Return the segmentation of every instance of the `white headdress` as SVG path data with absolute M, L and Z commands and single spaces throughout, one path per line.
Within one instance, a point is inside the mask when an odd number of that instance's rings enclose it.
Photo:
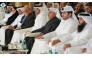
M 78 23 L 78 20 L 75 14 L 74 15 L 74 11 L 72 7 L 70 6 L 66 6 L 62 8 L 61 11 L 61 12 L 65 11 L 69 12 L 72 11 L 72 19 L 76 20 Z
M 82 12 L 78 14 L 78 17 L 84 18 L 83 19 L 90 27 L 92 27 L 92 15 L 85 12 Z
M 23 12 L 23 6 L 21 6 L 17 8 L 17 12 L 19 9 Z

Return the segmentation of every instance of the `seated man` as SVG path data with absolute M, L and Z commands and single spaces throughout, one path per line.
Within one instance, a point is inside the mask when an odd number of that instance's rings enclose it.
M 23 8 L 24 15 L 21 20 L 20 22 L 20 26 L 16 25 L 17 26 L 13 29 L 6 29 L 5 32 L 5 39 L 4 37 L 5 41 L 5 45 L 8 45 L 11 41 L 13 34 L 14 30 L 17 30 L 31 27 L 34 25 L 35 17 L 31 12 L 31 11 L 28 5 L 25 5 Z
M 92 23 L 90 22 L 92 22 L 91 18 L 91 14 L 85 13 L 81 13 L 78 15 L 79 19 L 79 25 L 76 31 L 71 34 L 65 35 L 67 36 L 59 37 L 58 39 L 51 41 L 50 45 L 51 43 L 51 48 L 54 49 L 55 49 L 59 52 L 57 53 L 69 53 L 71 49 L 72 50 L 75 52 L 79 52 L 76 50 L 77 48 L 75 47 L 78 46 L 86 44 L 88 41 L 92 36 Z M 71 48 L 75 48 L 75 51 L 74 49 L 73 49 Z M 60 43 L 62 44 L 59 44 Z
M 77 29 L 78 24 L 78 20 L 77 20 L 76 16 L 75 16 L 73 11 L 74 11 L 72 7 L 71 6 L 67 6 L 63 8 L 62 13 L 62 18 L 61 22 L 55 31 L 51 32 L 41 36 L 37 37 L 35 41 L 34 45 L 31 52 L 32 54 L 35 53 L 43 53 L 48 52 L 49 48 L 49 46 L 47 42 L 45 41 L 48 41 L 50 39 L 57 39 L 59 37 L 69 34 L 73 32 Z M 38 47 L 38 49 L 35 48 Z
M 14 6 L 10 5 L 7 5 L 7 6 L 4 18 L 0 21 L 0 29 L 4 24 L 5 26 L 5 22 L 7 22 L 8 18 L 12 16 L 13 15 L 12 11 L 12 7 Z
M 36 38 L 42 35 L 46 34 L 55 30 L 58 26 L 60 22 L 60 21 L 56 16 L 56 12 L 57 14 L 56 10 L 54 10 L 53 8 L 49 10 L 48 15 L 49 20 L 46 24 L 46 25 L 41 28 L 38 29 L 31 32 L 31 33 L 35 34 L 33 33 L 42 32 L 39 34 L 34 36 L 34 37 L 29 37 L 31 36 L 26 37 L 25 40 L 27 44 L 27 47 L 29 51 L 28 50 L 28 55 L 30 53 L 33 45 L 35 41 L 35 39 L 33 38 Z
M 87 44 L 78 46 L 77 47 L 73 47 L 69 49 L 68 50 L 67 48 L 65 53 L 69 54 L 73 53 L 74 54 L 80 54 L 78 53 L 85 54 L 92 54 L 92 45 L 91 47 L 92 43 L 92 37 L 88 42 Z
M 24 16 L 23 11 L 23 7 L 21 5 L 17 10 L 19 14 L 15 20 L 11 25 L 1 27 L 0 32 L 3 34 L 0 34 L 1 44 L 2 46 L 4 43 L 5 33 L 5 29 L 13 29 L 17 26 L 15 25 L 18 25 L 21 20 L 22 17 Z
M 14 34 L 12 38 L 11 43 L 17 42 L 21 39 L 24 39 L 25 37 L 25 35 L 24 37 L 25 33 L 38 29 L 42 27 L 46 24 L 48 20 L 47 19 L 47 15 L 46 10 L 43 10 L 43 7 L 45 6 L 38 5 L 40 6 L 35 6 L 34 9 L 36 16 L 37 14 L 35 21 L 34 26 L 30 28 L 23 29 L 14 31 Z

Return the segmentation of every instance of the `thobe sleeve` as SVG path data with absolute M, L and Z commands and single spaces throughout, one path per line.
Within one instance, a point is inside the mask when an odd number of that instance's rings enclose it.
M 44 35 L 42 36 L 47 39 L 47 38 L 51 38 L 55 36 L 56 36 L 56 32 L 54 31 L 51 32 Z
M 41 27 L 45 26 L 46 22 L 47 24 L 47 19 L 45 14 L 44 13 L 42 17 L 41 15 L 40 21 L 41 21 L 38 26 L 41 28 Z
M 71 46 L 76 46 L 86 44 L 88 40 L 87 40 L 85 36 L 84 35 L 81 39 L 75 42 L 71 42 L 71 44 L 70 42 Z
M 61 37 L 59 39 L 62 43 L 67 42 L 65 41 L 72 40 L 73 39 L 76 33 L 76 31 L 72 33 Z
M 88 29 L 85 35 L 83 37 L 82 35 L 80 36 L 78 41 L 69 43 L 72 45 L 70 46 L 76 46 L 86 44 L 90 38 L 91 36 L 92 38 L 92 33 L 91 29 Z

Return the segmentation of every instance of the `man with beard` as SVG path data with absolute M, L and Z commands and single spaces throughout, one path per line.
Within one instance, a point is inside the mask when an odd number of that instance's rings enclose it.
M 5 26 L 5 22 L 7 22 L 9 17 L 11 17 L 13 15 L 12 10 L 12 8 L 13 6 L 9 4 L 8 6 L 7 4 L 7 8 L 5 9 L 7 9 L 4 17 L 3 20 L 0 21 L 0 29 L 4 24 Z
M 87 43 L 88 41 L 92 36 L 92 25 L 91 14 L 86 13 L 82 12 L 84 13 L 79 13 L 78 18 L 79 16 L 79 25 L 77 30 L 71 34 L 69 34 L 67 35 L 52 41 L 53 42 L 49 43 L 51 48 L 53 49 L 51 50 L 55 49 L 59 52 L 57 53 L 73 53 L 70 51 L 74 51 L 76 53 L 80 51 L 76 50 L 77 48 L 76 47 Z M 60 43 L 62 44 L 59 44 Z

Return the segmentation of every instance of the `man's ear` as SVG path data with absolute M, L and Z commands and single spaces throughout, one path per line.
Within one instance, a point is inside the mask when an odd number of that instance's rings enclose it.
M 72 13 L 69 13 L 69 17 L 72 17 Z

